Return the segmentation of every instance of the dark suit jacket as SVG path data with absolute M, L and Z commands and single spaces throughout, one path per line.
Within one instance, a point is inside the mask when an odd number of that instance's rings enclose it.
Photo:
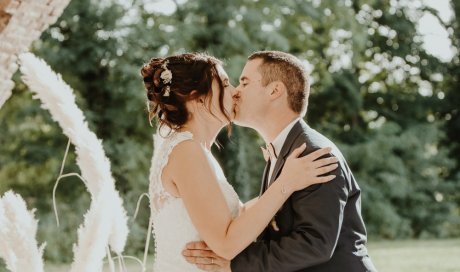
M 339 159 L 339 167 L 331 173 L 337 177 L 328 183 L 313 185 L 305 189 L 292 194 L 275 216 L 275 221 L 280 231 L 276 231 L 270 224 L 259 237 L 259 238 L 231 261 L 232 272 L 248 271 L 253 272 L 263 271 L 284 272 L 293 271 L 316 272 L 349 272 L 376 271 L 368 255 L 366 247 L 366 230 L 361 214 L 361 204 L 360 189 L 340 151 L 331 141 L 310 127 L 302 119 L 292 128 L 281 150 L 271 178 L 270 184 L 278 177 L 289 154 L 303 143 L 307 143 L 307 147 L 302 156 L 306 155 L 322 147 L 333 147 L 331 154 Z M 269 165 L 267 165 L 264 173 L 261 192 L 265 191 L 266 178 L 268 174 Z

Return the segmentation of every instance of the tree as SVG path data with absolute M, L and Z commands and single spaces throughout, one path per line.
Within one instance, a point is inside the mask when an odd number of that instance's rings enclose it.
M 288 1 L 281 4 L 268 1 L 222 1 L 216 9 L 209 0 L 178 3 L 176 12 L 170 15 L 143 10 L 143 19 L 151 21 L 152 44 L 163 44 L 162 55 L 185 51 L 206 51 L 228 60 L 230 75 L 235 81 L 239 73 L 236 67 L 242 67 L 246 55 L 255 50 L 273 49 L 287 51 L 297 55 L 312 67 L 312 91 L 307 119 L 310 124 L 340 143 L 352 163 L 353 170 L 363 186 L 364 212 L 372 235 L 389 238 L 453 234 L 451 227 L 441 226 L 442 232 L 438 227 L 441 221 L 458 222 L 458 213 L 450 200 L 451 191 L 458 183 L 458 179 L 448 179 L 454 165 L 448 154 L 449 146 L 443 145 L 442 121 L 438 119 L 439 106 L 445 103 L 439 94 L 441 83 L 438 74 L 444 72 L 444 64 L 424 50 L 415 23 L 423 14 L 424 8 L 412 7 L 409 2 L 377 1 Z M 263 163 L 253 164 L 258 158 L 252 154 L 258 154 L 257 147 L 263 142 L 252 132 L 236 128 L 234 137 L 229 141 L 222 137 L 223 147 L 220 157 L 229 178 L 245 196 L 257 196 L 258 186 L 242 186 L 241 182 L 246 179 L 256 183 L 257 178 L 243 173 L 262 173 Z M 374 156 L 382 154 L 389 163 L 386 168 L 374 165 L 378 161 L 351 158 L 351 154 L 362 152 L 361 147 Z M 392 214 L 381 219 L 374 213 L 374 202 L 386 207 Z M 438 215 L 431 221 L 429 212 L 414 213 L 413 208 L 421 205 L 430 206 Z M 397 221 L 399 225 L 384 231 L 380 226 L 383 220 L 390 227 Z M 399 177 L 401 184 L 394 184 L 390 191 L 391 178 Z M 430 173 L 420 174 L 419 168 L 429 165 Z M 411 165 L 401 164 L 407 159 L 412 160 Z M 423 132 L 426 137 L 414 137 Z M 400 189 L 411 193 L 397 193 Z M 391 167 L 396 162 L 400 162 L 398 167 Z M 405 203 L 401 202 L 401 194 Z

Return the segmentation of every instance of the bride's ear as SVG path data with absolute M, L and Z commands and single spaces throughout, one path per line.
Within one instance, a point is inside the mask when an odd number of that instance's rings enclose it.
M 196 96 L 197 92 L 198 94 L 197 90 L 193 90 L 189 93 L 188 97 L 192 98 Z
M 195 100 L 199 103 L 204 103 L 205 100 L 204 95 L 203 95 L 196 97 L 196 96 L 198 92 L 199 91 L 193 90 L 192 90 L 189 95 L 190 100 Z
M 190 98 L 186 103 L 187 107 L 189 112 L 193 113 L 194 112 L 198 109 L 202 107 L 203 107 L 205 100 L 204 96 L 202 96 L 194 97 L 197 95 L 197 91 L 195 90 L 194 90 L 190 92 L 189 97 Z

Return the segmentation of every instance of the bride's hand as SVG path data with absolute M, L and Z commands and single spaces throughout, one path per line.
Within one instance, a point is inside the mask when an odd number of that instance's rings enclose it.
M 285 186 L 285 191 L 289 191 L 292 192 L 304 189 L 310 185 L 327 182 L 335 178 L 335 175 L 320 176 L 332 171 L 338 167 L 337 161 L 338 161 L 336 157 L 330 157 L 319 159 L 321 157 L 331 152 L 331 148 L 323 148 L 315 151 L 303 157 L 298 158 L 306 148 L 306 144 L 304 144 L 294 150 L 287 159 L 280 176 Z

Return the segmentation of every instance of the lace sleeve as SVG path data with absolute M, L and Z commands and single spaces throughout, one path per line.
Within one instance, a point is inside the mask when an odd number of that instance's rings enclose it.
M 167 165 L 170 153 L 176 145 L 183 141 L 193 139 L 193 135 L 189 132 L 173 132 L 165 138 L 162 133 L 158 133 L 153 136 L 154 144 L 154 153 L 151 164 L 149 182 L 149 192 L 152 212 L 158 212 L 165 204 L 168 200 L 176 198 L 165 190 L 161 179 L 163 168 Z

